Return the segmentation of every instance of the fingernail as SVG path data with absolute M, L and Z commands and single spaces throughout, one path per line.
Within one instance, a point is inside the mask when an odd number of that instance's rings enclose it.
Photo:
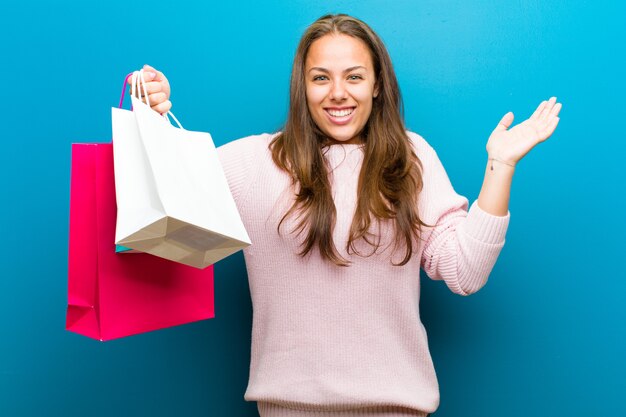
M 153 72 L 149 71 L 146 72 L 147 77 L 151 79 L 155 77 L 157 75 Z

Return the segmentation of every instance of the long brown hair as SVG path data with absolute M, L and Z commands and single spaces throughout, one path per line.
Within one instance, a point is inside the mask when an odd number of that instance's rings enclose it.
M 356 209 L 351 226 L 346 251 L 360 255 L 354 243 L 361 238 L 373 247 L 372 255 L 381 245 L 381 236 L 370 231 L 373 222 L 393 221 L 395 234 L 394 249 L 405 247 L 405 256 L 398 265 L 405 265 L 410 259 L 424 223 L 418 216 L 417 198 L 422 188 L 422 165 L 412 148 L 404 126 L 401 94 L 389 55 L 382 41 L 368 25 L 353 17 L 339 14 L 322 16 L 305 31 L 297 48 L 291 75 L 289 114 L 283 131 L 271 142 L 272 156 L 275 164 L 290 175 L 297 189 L 294 203 L 281 219 L 277 231 L 288 216 L 297 214 L 297 226 L 291 233 L 305 234 L 299 255 L 305 256 L 318 246 L 321 256 L 340 266 L 346 266 L 350 263 L 338 253 L 331 234 L 336 220 L 336 209 L 332 196 L 327 165 L 321 148 L 329 141 L 313 121 L 307 105 L 305 78 L 305 64 L 308 51 L 314 41 L 328 34 L 344 34 L 362 40 L 367 46 L 371 54 L 379 93 L 373 101 L 371 114 L 361 134 L 364 144 L 364 157 L 359 177 Z

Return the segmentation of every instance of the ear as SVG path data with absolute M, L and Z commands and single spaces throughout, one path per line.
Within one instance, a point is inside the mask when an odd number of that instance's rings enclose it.
M 379 94 L 379 84 L 378 79 L 375 83 L 373 93 L 373 98 L 377 98 Z

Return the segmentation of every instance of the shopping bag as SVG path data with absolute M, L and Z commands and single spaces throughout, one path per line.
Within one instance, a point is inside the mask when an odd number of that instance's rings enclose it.
M 68 303 L 65 329 L 103 341 L 214 317 L 213 268 L 199 269 L 173 262 L 147 254 L 139 253 L 125 255 L 116 253 L 114 241 L 116 216 L 113 152 L 111 144 L 73 144 L 71 176 L 68 287 Z
M 115 244 L 195 267 L 203 268 L 250 245 L 250 240 L 239 215 L 211 137 L 208 133 L 185 130 L 171 113 L 179 127 L 172 126 L 168 118 L 160 115 L 139 99 L 138 90 L 145 87 L 142 70 L 132 74 L 132 111 L 119 108 L 112 108 L 112 122 L 116 191 L 118 213 L 115 238 Z

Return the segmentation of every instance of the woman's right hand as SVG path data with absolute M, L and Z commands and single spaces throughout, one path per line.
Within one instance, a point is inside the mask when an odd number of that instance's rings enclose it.
M 171 109 L 172 105 L 169 99 L 170 95 L 170 85 L 163 73 L 146 64 L 143 66 L 144 76 L 146 83 L 146 87 L 151 108 L 162 115 L 166 113 Z M 140 96 L 143 102 L 146 103 L 143 87 L 139 87 Z

